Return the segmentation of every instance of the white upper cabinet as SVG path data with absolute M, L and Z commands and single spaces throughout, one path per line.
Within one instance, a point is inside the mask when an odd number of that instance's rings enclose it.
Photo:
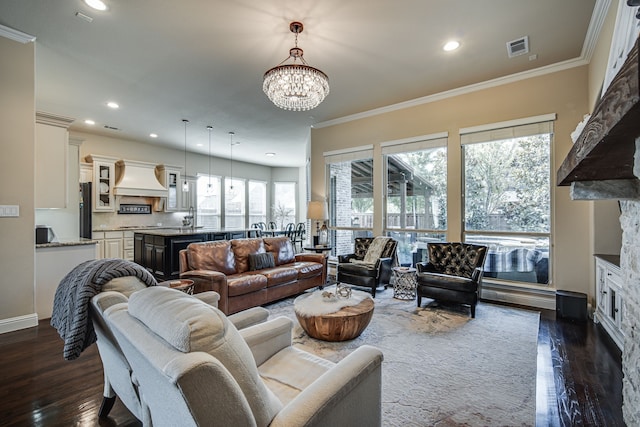
M 36 112 L 35 139 L 35 208 L 66 208 L 68 203 L 68 133 L 67 129 L 74 119 L 57 116 L 48 113 Z
M 167 188 L 167 195 L 165 199 L 163 211 L 167 212 L 173 212 L 178 211 L 181 205 L 181 198 L 182 194 L 181 187 L 181 168 L 167 165 L 158 165 L 156 168 L 156 177 L 163 186 Z
M 115 181 L 115 164 L 117 159 L 104 156 L 90 155 L 86 157 L 87 162 L 92 162 L 93 166 L 93 183 L 92 188 L 94 208 L 94 212 L 115 212 L 115 198 L 113 192 Z

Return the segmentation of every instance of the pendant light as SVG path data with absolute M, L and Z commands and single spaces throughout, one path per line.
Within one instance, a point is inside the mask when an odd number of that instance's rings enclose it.
M 230 197 L 234 198 L 233 179 L 233 147 L 234 145 L 233 140 L 233 136 L 236 134 L 232 131 L 229 132 L 230 138 L 230 176 L 229 193 Z
M 186 119 L 182 119 L 182 120 L 184 124 L 184 177 L 182 189 L 183 192 L 189 192 L 189 185 L 187 179 L 187 125 L 190 121 Z
M 213 192 L 213 187 L 211 181 L 211 133 L 213 128 L 214 127 L 210 125 L 208 126 L 207 127 L 209 140 L 208 153 L 209 168 L 208 175 L 208 179 L 207 194 L 212 196 Z

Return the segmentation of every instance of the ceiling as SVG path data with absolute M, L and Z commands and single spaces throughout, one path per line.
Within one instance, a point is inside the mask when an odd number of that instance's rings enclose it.
M 93 11 L 81 0 L 0 0 L 0 24 L 36 36 L 36 110 L 76 118 L 70 129 L 184 149 L 185 141 L 182 118 L 188 119 L 187 142 L 189 151 L 208 153 L 208 125 L 212 125 L 212 155 L 230 157 L 230 131 L 235 131 L 233 159 L 274 166 L 304 166 L 311 125 L 569 60 L 584 59 L 588 42 L 594 35 L 589 23 L 605 13 L 600 6 L 609 0 L 403 0 L 395 3 L 387 0 L 268 0 L 260 2 L 245 0 L 105 0 L 109 8 L 106 12 Z M 306 26 L 298 41 L 308 63 L 328 74 L 332 91 L 318 108 L 305 112 L 284 111 L 274 106 L 262 91 L 262 73 L 284 60 L 295 41 L 288 24 L 297 19 Z M 505 43 L 528 35 L 530 53 L 509 59 Z M 450 38 L 460 41 L 462 47 L 452 52 L 443 52 L 442 47 Z M 107 101 L 119 102 L 119 110 L 108 109 Z M 77 11 L 94 19 L 91 23 L 76 16 Z M 84 119 L 94 119 L 95 126 L 84 125 Z M 160 136 L 151 140 L 151 132 Z M 266 152 L 277 154 L 266 158 Z

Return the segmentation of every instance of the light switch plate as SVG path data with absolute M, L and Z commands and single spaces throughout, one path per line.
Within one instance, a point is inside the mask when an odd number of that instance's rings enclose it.
M 0 205 L 0 217 L 19 217 L 19 205 Z

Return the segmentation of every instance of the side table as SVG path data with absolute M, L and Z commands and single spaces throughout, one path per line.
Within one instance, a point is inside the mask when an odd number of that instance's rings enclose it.
M 413 300 L 416 296 L 416 286 L 417 288 L 416 273 L 418 271 L 414 268 L 408 267 L 394 267 L 392 269 L 394 281 L 393 287 L 394 291 L 393 297 L 397 299 L 408 300 Z
M 190 295 L 193 295 L 194 287 L 194 281 L 189 279 L 178 279 L 174 280 L 164 281 L 158 283 L 158 286 L 163 286 L 168 287 L 179 290 Z

